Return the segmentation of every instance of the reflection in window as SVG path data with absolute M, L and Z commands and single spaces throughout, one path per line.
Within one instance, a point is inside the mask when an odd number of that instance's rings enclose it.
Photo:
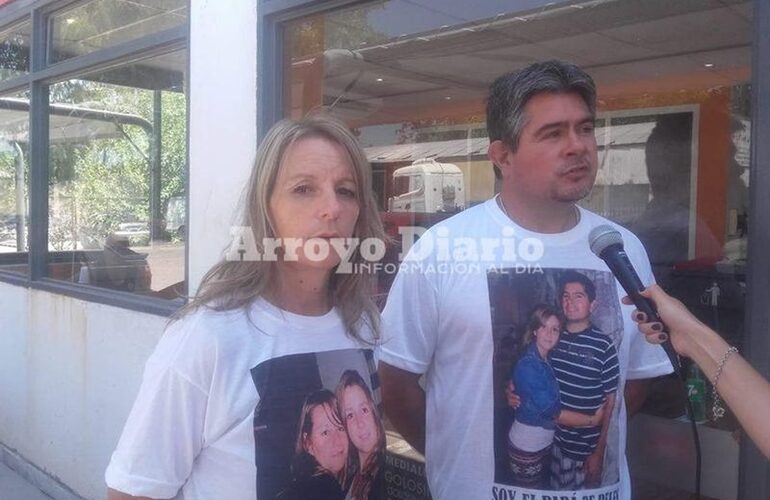
M 187 0 L 91 0 L 86 2 L 79 2 L 72 8 L 61 11 L 52 16 L 49 23 L 50 51 L 48 57 L 48 63 L 54 63 L 158 32 L 183 25 L 187 20 Z
M 695 255 L 695 236 L 697 230 L 708 231 L 708 227 L 690 219 L 695 210 L 695 197 L 691 195 L 692 179 L 697 179 L 697 165 L 693 161 L 693 152 L 698 149 L 697 137 L 693 143 L 693 125 L 698 106 L 686 108 L 661 108 L 654 110 L 644 109 L 602 114 L 602 126 L 596 129 L 600 163 L 596 184 L 591 194 L 581 202 L 582 206 L 629 227 L 644 243 L 651 261 L 656 266 L 670 266 L 693 259 Z M 719 252 L 712 240 L 711 251 Z
M 28 194 L 27 190 L 29 170 L 29 124 L 28 101 L 23 94 L 12 97 L 0 97 L 0 271 L 28 274 Z
M 410 178 L 407 176 L 399 176 L 394 179 L 393 196 L 399 196 L 404 195 L 410 191 L 409 182 Z
M 0 31 L 0 81 L 6 80 L 29 72 L 30 52 L 31 22 L 26 21 Z
M 96 74 L 87 75 L 50 86 L 49 169 L 49 277 L 130 292 L 173 298 L 185 293 L 184 268 L 186 147 L 185 142 L 186 119 L 183 71 L 186 53 L 176 52 Z

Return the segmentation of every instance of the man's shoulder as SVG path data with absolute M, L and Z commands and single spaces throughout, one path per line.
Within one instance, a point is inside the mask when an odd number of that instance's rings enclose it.
M 488 207 L 489 200 L 473 206 L 434 224 L 415 242 L 409 257 L 413 259 L 415 255 L 422 255 L 421 259 L 428 255 L 436 255 L 436 239 L 442 240 L 446 239 L 453 240 L 457 238 L 465 238 L 478 239 L 495 236 L 496 221 Z
M 606 349 L 615 349 L 614 343 L 610 337 L 606 334 L 598 327 L 592 324 L 590 328 L 586 331 L 584 335 L 588 338 L 597 343 L 601 345 Z
M 464 229 L 470 227 L 478 228 L 479 222 L 491 222 L 492 218 L 487 206 L 490 200 L 477 204 L 458 213 L 444 220 L 437 223 L 431 227 L 430 231 L 435 231 L 440 228 L 447 228 L 454 234 L 455 230 Z

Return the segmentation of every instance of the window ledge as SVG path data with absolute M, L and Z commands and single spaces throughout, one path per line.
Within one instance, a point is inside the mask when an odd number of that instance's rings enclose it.
M 0 271 L 0 282 L 58 294 L 82 300 L 165 317 L 172 316 L 184 303 L 180 300 L 167 300 L 108 289 L 85 285 L 65 282 L 45 278 L 38 281 L 31 281 L 27 276 Z

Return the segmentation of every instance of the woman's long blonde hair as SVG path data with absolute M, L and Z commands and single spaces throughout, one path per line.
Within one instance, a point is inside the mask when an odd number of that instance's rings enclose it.
M 359 214 L 353 236 L 361 241 L 367 238 L 376 238 L 387 241 L 379 215 L 373 191 L 370 165 L 358 142 L 345 124 L 325 114 L 317 113 L 297 121 L 286 119 L 280 121 L 271 128 L 258 149 L 250 177 L 245 199 L 242 203 L 241 225 L 251 228 L 258 251 L 262 251 L 263 238 L 277 238 L 269 210 L 269 202 L 283 158 L 288 148 L 299 140 L 312 137 L 324 138 L 343 147 L 349 155 L 358 194 Z M 265 293 L 274 276 L 276 263 L 271 261 L 232 261 L 223 259 L 205 274 L 193 299 L 178 312 L 177 317 L 203 306 L 219 311 L 232 310 L 248 306 Z M 371 298 L 374 288 L 374 274 L 366 272 L 337 273 L 335 268 L 329 281 L 331 304 L 338 309 L 349 336 L 368 343 L 375 342 L 380 338 L 379 312 Z M 361 254 L 357 250 L 350 259 L 355 271 L 360 271 Z M 361 334 L 361 321 L 369 325 L 373 338 L 363 338 Z

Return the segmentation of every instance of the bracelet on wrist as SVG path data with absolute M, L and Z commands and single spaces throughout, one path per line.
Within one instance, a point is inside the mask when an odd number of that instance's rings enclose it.
M 712 395 L 713 403 L 712 407 L 713 421 L 716 421 L 723 417 L 725 413 L 725 409 L 722 404 L 722 401 L 718 393 L 717 388 L 719 380 L 723 372 L 725 366 L 728 360 L 733 354 L 738 352 L 738 348 L 734 346 L 730 346 L 723 355 L 717 366 L 712 385 Z

